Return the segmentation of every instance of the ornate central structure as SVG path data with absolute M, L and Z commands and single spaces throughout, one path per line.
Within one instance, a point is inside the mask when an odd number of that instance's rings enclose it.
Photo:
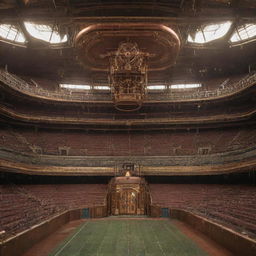
M 150 196 L 148 186 L 144 178 L 139 177 L 131 176 L 129 171 L 127 171 L 125 176 L 112 178 L 109 184 L 108 193 L 108 215 L 144 215 L 149 214 Z
M 102 81 L 108 76 L 108 81 L 111 87 L 112 97 L 115 108 L 121 111 L 134 111 L 139 109 L 145 100 L 147 90 L 148 74 L 150 77 L 150 82 L 159 81 L 159 76 L 162 80 L 174 64 L 180 49 L 180 41 L 178 35 L 169 27 L 162 24 L 134 22 L 121 23 L 112 22 L 114 23 L 95 24 L 85 27 L 76 35 L 74 44 L 76 48 L 77 58 L 87 71 L 93 73 L 95 72 L 102 77 Z
M 132 42 L 122 42 L 119 46 L 116 52 L 110 53 L 109 57 L 110 63 L 110 68 L 109 81 L 111 88 L 112 95 L 114 104 L 117 109 L 123 111 L 133 111 L 139 109 L 141 106 L 146 94 L 147 80 L 147 59 L 150 54 L 140 51 L 137 44 Z

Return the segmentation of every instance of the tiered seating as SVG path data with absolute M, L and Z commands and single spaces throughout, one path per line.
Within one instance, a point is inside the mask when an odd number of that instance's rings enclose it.
M 231 87 L 231 88 L 242 79 L 246 77 L 245 76 L 243 73 L 243 75 L 239 75 L 230 77 L 216 78 L 209 80 L 205 81 L 203 84 L 207 89 L 208 90 L 222 89 Z
M 107 187 L 105 184 L 59 184 L 55 185 L 22 185 L 23 189 L 34 195 L 41 200 L 47 201 L 48 203 L 63 209 L 72 209 L 79 208 L 88 207 L 96 205 L 103 205 L 105 202 Z
M 237 150 L 255 147 L 256 143 L 256 133 L 255 129 L 245 129 L 214 130 L 173 132 L 163 132 L 143 134 L 139 133 L 121 133 L 117 134 L 99 133 L 87 133 L 79 131 L 72 131 L 64 132 L 53 130 L 36 131 L 32 130 L 15 131 L 6 129 L 0 129 L 0 142 L 2 148 L 11 149 L 20 152 L 32 152 L 32 148 L 36 146 L 42 149 L 42 153 L 48 155 L 58 155 L 60 147 L 65 147 L 69 148 L 69 155 L 74 156 L 80 156 L 84 155 L 93 156 L 124 156 L 128 155 L 141 156 L 145 155 L 162 156 L 176 155 L 180 156 L 189 155 L 197 155 L 199 152 L 199 148 L 209 148 L 211 154 L 216 153 L 230 152 Z
M 180 184 L 150 184 L 151 195 L 153 204 L 157 204 L 157 205 L 188 210 L 214 220 L 222 224 L 249 235 L 256 236 L 256 187 L 232 185 L 214 185 Z
M 31 84 L 31 86 L 32 88 L 37 86 L 37 89 L 43 89 L 47 91 L 53 91 L 57 89 L 55 88 L 59 88 L 59 84 L 51 80 L 42 78 L 33 78 L 27 77 L 23 77 L 21 78 L 27 82 L 27 83 Z
M 38 224 L 60 212 L 70 209 L 84 208 L 96 205 L 104 205 L 107 189 L 107 185 L 99 184 L 86 184 L 68 185 L 24 185 L 23 186 L 11 185 L 0 186 L 0 232 L 4 230 L 6 233 L 6 237 L 13 235 L 29 228 L 36 224 Z
M 39 223 L 60 211 L 56 206 L 52 205 L 48 205 L 47 202 L 42 201 L 31 194 L 26 193 L 19 189 L 15 186 L 0 186 L 0 213 L 1 231 L 5 231 L 7 236 L 9 236 L 27 229 L 32 226 Z
M 11 129 L 0 129 L 0 148 L 8 149 L 13 150 L 19 152 L 31 152 L 31 150 L 29 147 L 29 143 L 27 143 L 26 138 L 23 138 L 19 133 L 15 132 Z

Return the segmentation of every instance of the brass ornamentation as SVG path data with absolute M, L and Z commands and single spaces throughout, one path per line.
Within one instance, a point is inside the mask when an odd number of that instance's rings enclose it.
M 149 192 L 148 186 L 144 178 L 132 176 L 127 171 L 125 176 L 112 178 L 109 185 L 108 196 L 108 215 L 144 215 L 149 214 L 150 197 Z
M 146 95 L 146 89 L 148 80 L 147 77 L 147 60 L 150 55 L 151 54 L 140 51 L 138 45 L 132 42 L 121 42 L 116 52 L 112 52 L 108 54 L 110 65 L 109 83 L 110 83 L 113 101 L 116 109 L 123 111 L 133 111 L 138 110 L 141 106 Z

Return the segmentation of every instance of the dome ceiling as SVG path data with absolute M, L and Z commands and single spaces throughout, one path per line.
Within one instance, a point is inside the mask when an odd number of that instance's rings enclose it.
M 11 24 L 11 28 L 24 35 L 25 41 L 21 43 L 12 41 L 8 37 L 0 39 L 0 68 L 8 67 L 9 71 L 21 76 L 40 77 L 44 76 L 58 83 L 92 84 L 96 81 L 106 85 L 108 81 L 108 59 L 103 57 L 110 51 L 115 51 L 121 41 L 130 40 L 136 41 L 141 51 L 148 50 L 152 56 L 148 61 L 149 65 L 148 79 L 149 85 L 184 84 L 200 84 L 210 79 L 227 77 L 245 73 L 256 68 L 255 56 L 256 54 L 255 37 L 249 37 L 248 44 L 241 33 L 244 28 L 248 29 L 248 24 L 256 24 L 256 6 L 255 1 L 230 1 L 218 0 L 206 1 L 200 0 L 192 1 L 188 0 L 156 1 L 82 1 L 48 0 L 44 1 L 31 0 L 1 1 L 0 12 L 1 23 L 6 25 Z M 204 37 L 206 33 L 205 29 L 214 28 L 213 24 L 222 24 L 229 21 L 230 26 L 227 32 L 219 38 L 209 41 L 203 44 L 190 42 L 188 39 L 197 33 Z M 38 31 L 41 35 L 45 33 L 50 38 L 46 40 L 31 35 L 25 25 L 34 24 L 34 28 L 47 31 Z M 233 36 L 243 39 L 242 45 L 237 41 L 232 45 Z M 61 40 L 58 44 L 53 43 L 52 37 L 58 35 Z M 222 26 L 216 25 L 215 32 Z
M 149 55 L 147 63 L 149 71 L 153 71 L 164 70 L 173 65 L 179 52 L 180 45 L 180 41 L 176 33 L 170 28 L 166 26 L 158 24 L 148 23 L 110 23 L 106 24 L 100 24 L 88 26 L 80 31 L 76 37 L 75 44 L 79 51 L 78 56 L 82 61 L 86 68 L 99 71 L 109 71 L 109 54 L 117 50 L 119 44 L 128 40 L 128 41 L 136 43 L 141 50 Z

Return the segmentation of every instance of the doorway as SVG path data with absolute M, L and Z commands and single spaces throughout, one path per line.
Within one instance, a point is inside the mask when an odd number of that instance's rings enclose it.
M 122 191 L 121 191 L 120 195 L 119 204 L 119 213 L 125 215 L 132 215 L 137 214 L 137 193 L 135 190 L 131 189 L 126 189 Z

